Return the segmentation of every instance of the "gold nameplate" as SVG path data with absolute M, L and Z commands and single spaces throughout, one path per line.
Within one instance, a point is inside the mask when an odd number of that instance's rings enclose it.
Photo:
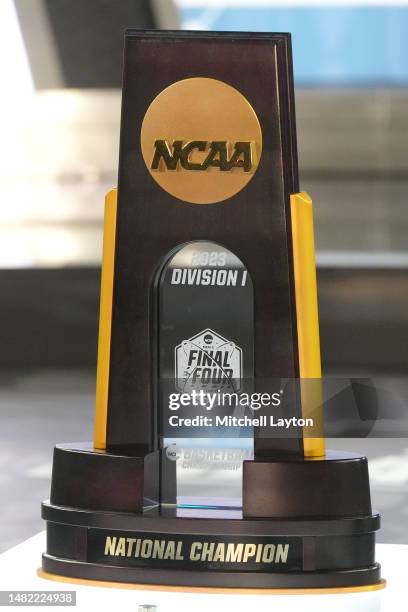
M 262 151 L 262 132 L 256 113 L 248 101 L 238 90 L 223 82 L 215 79 L 196 77 L 182 80 L 174 83 L 157 95 L 148 108 L 141 127 L 141 150 L 147 168 L 153 178 L 166 192 L 183 201 L 195 204 L 211 204 L 223 201 L 241 191 L 251 180 L 258 166 Z

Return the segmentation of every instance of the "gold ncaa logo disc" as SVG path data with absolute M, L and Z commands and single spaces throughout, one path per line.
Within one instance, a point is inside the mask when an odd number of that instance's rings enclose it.
M 234 88 L 219 80 L 199 77 L 186 79 L 176 82 L 165 89 L 153 100 L 146 112 L 141 129 L 141 148 L 144 161 L 153 179 L 167 192 L 181 200 L 195 204 L 211 204 L 220 202 L 236 194 L 248 184 L 257 169 L 262 150 L 262 134 L 260 125 L 254 110 L 246 98 Z

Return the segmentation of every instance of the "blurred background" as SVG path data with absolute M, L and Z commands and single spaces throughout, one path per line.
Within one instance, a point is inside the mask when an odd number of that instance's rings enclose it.
M 52 444 L 92 438 L 104 194 L 116 184 L 120 111 L 123 31 L 126 27 L 186 29 L 290 31 L 293 36 L 293 46 L 301 185 L 314 199 L 322 357 L 326 376 L 369 376 L 393 381 L 400 392 L 407 380 L 408 351 L 408 1 L 339 0 L 335 3 L 299 0 L 0 0 L 0 135 L 0 182 L 1 186 L 0 237 L 0 551 L 43 528 L 39 514 L 39 501 L 48 496 Z M 385 514 L 379 541 L 408 543 L 408 444 L 405 440 L 334 440 L 332 446 L 357 449 L 369 455 L 374 506 Z

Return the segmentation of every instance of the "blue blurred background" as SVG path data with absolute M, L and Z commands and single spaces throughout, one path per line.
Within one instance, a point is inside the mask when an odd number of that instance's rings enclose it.
M 297 86 L 371 86 L 375 85 L 402 86 L 408 83 L 408 6 L 390 5 L 361 6 L 360 2 L 350 2 L 342 6 L 308 3 L 289 2 L 261 1 L 238 1 L 200 2 L 180 0 L 180 11 L 183 27 L 188 29 L 291 32 L 293 40 L 294 71 Z

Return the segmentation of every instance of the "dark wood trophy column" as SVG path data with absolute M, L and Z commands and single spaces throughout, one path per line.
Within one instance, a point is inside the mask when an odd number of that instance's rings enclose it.
M 325 452 L 311 198 L 299 190 L 290 34 L 127 30 L 125 46 L 118 188 L 106 195 L 94 443 L 59 445 L 55 448 L 50 500 L 42 504 L 42 515 L 47 524 L 47 550 L 43 557 L 41 576 L 148 584 L 266 589 L 382 588 L 379 566 L 375 561 L 375 532 L 379 527 L 379 516 L 372 513 L 366 459 L 357 455 Z M 203 477 L 201 508 L 183 507 L 177 501 L 178 444 L 166 446 L 166 439 L 241 437 L 254 439 L 254 459 L 243 463 L 242 507 L 231 513 L 206 503 L 206 483 Z M 274 398 L 272 403 L 254 407 L 253 398 Z M 243 417 L 246 426 L 232 424 Z

